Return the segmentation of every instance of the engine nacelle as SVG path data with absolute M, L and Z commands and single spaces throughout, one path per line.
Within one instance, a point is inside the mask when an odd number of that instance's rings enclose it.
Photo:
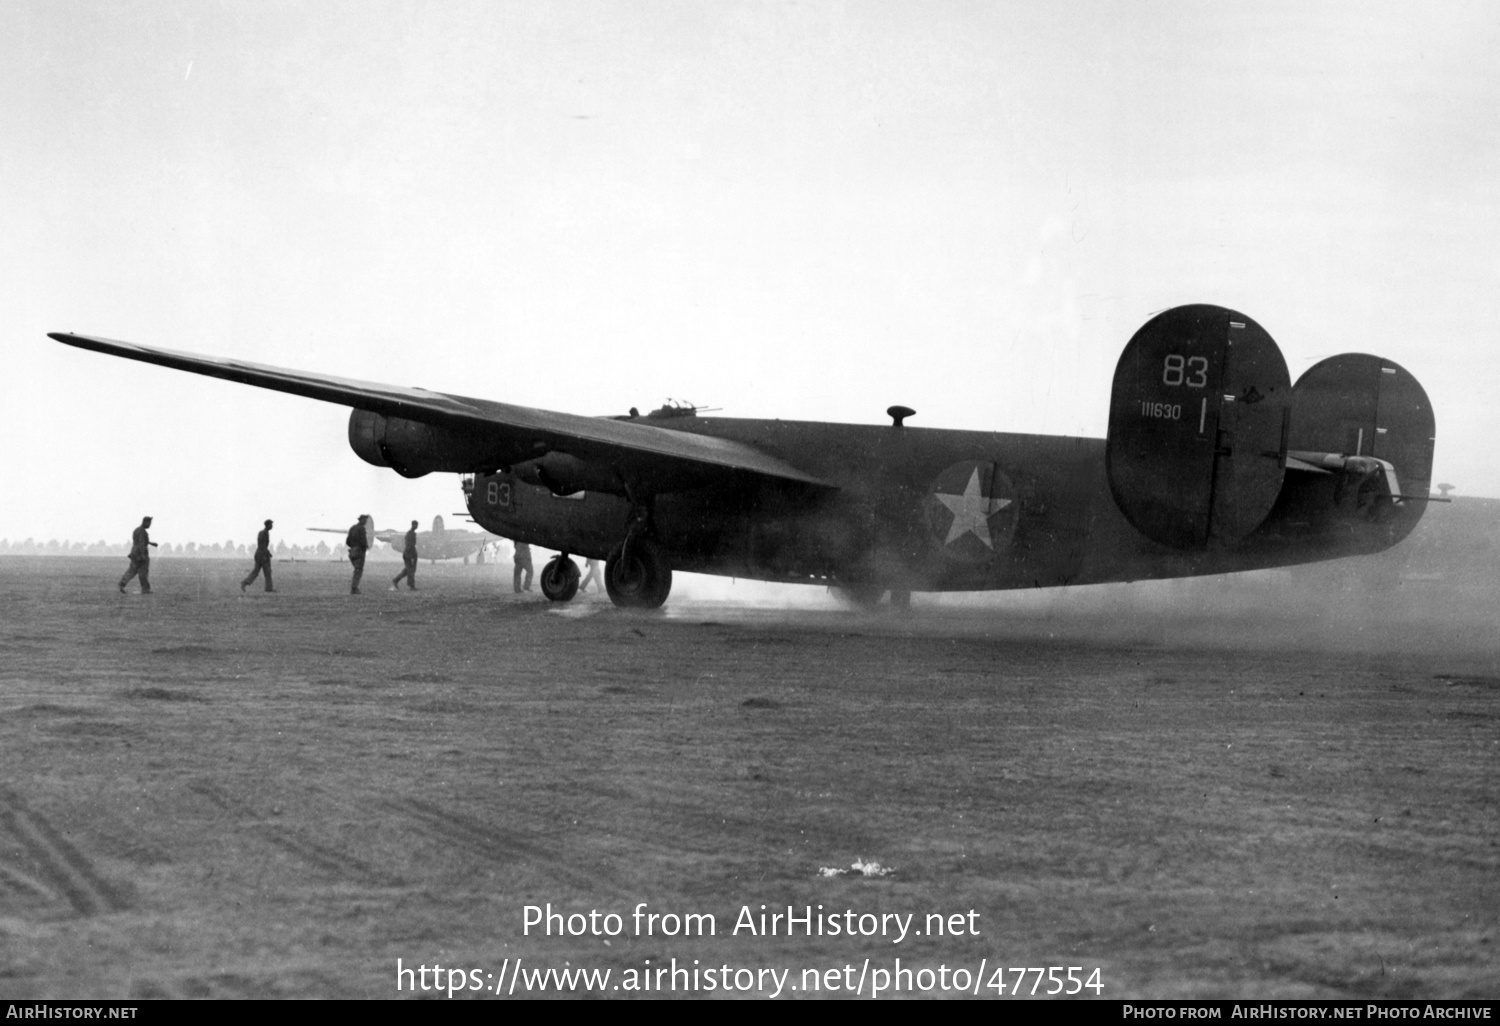
M 392 469 L 404 477 L 415 478 L 434 472 L 468 472 L 483 464 L 487 447 L 482 439 L 420 422 L 390 417 L 364 410 L 355 409 L 351 412 L 348 431 L 349 442 L 355 453 L 368 463 Z
M 1264 521 L 1277 500 L 1283 481 L 1291 387 L 1288 369 L 1276 343 L 1257 323 L 1240 313 L 1210 304 L 1177 307 L 1154 317 L 1131 338 L 1120 358 L 1113 382 L 1106 456 L 1107 478 L 1117 506 L 1132 525 L 1152 540 L 1180 549 L 1201 549 L 1211 545 L 1232 545 L 1248 536 Z
M 618 473 L 607 465 L 583 460 L 566 453 L 552 452 L 538 458 L 515 464 L 512 469 L 516 477 L 526 483 L 546 487 L 556 495 L 563 496 L 572 495 L 582 491 L 606 492 L 613 494 L 625 494 L 624 485 Z

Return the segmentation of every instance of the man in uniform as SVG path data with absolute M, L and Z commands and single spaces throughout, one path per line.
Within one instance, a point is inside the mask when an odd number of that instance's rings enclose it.
M 139 577 L 141 594 L 150 594 L 152 590 L 149 581 L 149 547 L 156 547 L 156 543 L 150 541 L 148 530 L 152 523 L 152 517 L 145 515 L 140 526 L 135 529 L 132 536 L 132 546 L 129 556 L 129 568 L 119 583 L 119 592 L 125 593 L 127 583 L 134 577 Z
M 590 584 L 596 582 L 598 567 L 598 560 L 589 557 L 586 561 L 586 574 L 580 583 L 578 590 L 578 594 L 583 594 L 588 588 Z M 599 585 L 595 584 L 596 592 Z
M 353 575 L 351 583 L 351 594 L 359 594 L 359 583 L 363 573 L 365 557 L 369 542 L 366 525 L 370 518 L 368 514 L 362 514 L 346 535 L 346 544 L 349 558 L 353 567 Z
M 513 588 L 516 593 L 531 590 L 531 585 L 533 573 L 532 560 L 528 543 L 517 541 L 514 544 L 514 555 Z M 524 590 L 522 582 L 524 572 Z
M 263 573 L 265 581 L 264 589 L 267 593 L 274 591 L 272 583 L 270 540 L 270 532 L 274 522 L 268 518 L 264 523 L 264 528 L 257 534 L 257 545 L 254 555 L 254 567 L 251 573 L 241 584 L 242 593 L 258 576 Z
M 417 537 L 418 521 L 413 520 L 404 540 L 403 556 L 404 570 L 393 579 L 392 590 L 398 590 L 398 586 L 402 579 L 406 579 L 410 590 L 416 590 L 415 581 L 415 574 L 418 560 Z

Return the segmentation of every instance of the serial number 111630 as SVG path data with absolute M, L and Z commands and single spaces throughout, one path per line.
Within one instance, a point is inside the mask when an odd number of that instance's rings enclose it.
M 1140 401 L 1141 413 L 1142 417 L 1173 420 L 1181 420 L 1182 405 L 1159 402 Z

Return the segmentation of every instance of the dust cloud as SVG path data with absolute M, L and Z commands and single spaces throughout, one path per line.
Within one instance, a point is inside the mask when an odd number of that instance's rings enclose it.
M 1492 638 L 1500 613 L 1500 499 L 1460 498 L 1449 504 L 1434 504 L 1412 535 L 1393 549 L 1376 555 L 1277 569 L 1205 577 L 1016 591 L 914 595 L 910 612 L 881 607 L 873 612 L 853 611 L 826 588 L 677 574 L 665 615 L 671 617 L 796 624 L 812 630 L 877 630 L 882 632 L 972 636 L 1058 638 L 1114 644 L 1364 652 L 1451 653 L 1496 658 L 1500 650 Z

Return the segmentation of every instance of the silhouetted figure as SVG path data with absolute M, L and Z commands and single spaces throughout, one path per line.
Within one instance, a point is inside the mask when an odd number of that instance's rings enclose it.
M 152 517 L 146 516 L 133 532 L 132 539 L 132 546 L 129 556 L 129 568 L 119 583 L 119 592 L 125 593 L 127 584 L 132 578 L 139 577 L 141 594 L 150 594 L 152 590 L 149 581 L 150 547 L 156 547 L 156 543 L 150 541 L 148 530 L 152 523 Z
M 530 549 L 527 543 L 516 541 L 514 545 L 514 555 L 513 588 L 515 592 L 530 591 L 533 573 L 533 569 Z M 524 572 L 524 588 L 522 581 Z
M 402 578 L 406 579 L 410 590 L 416 590 L 415 575 L 418 560 L 417 537 L 418 521 L 413 520 L 404 540 L 403 556 L 404 570 L 393 579 L 392 590 L 397 590 Z
M 273 526 L 273 520 L 267 519 L 262 530 L 257 534 L 257 544 L 254 556 L 254 569 L 241 584 L 242 593 L 263 572 L 265 581 L 264 590 L 270 592 L 274 591 L 272 580 L 270 540 L 270 531 Z
M 346 536 L 346 544 L 349 559 L 354 568 L 351 584 L 351 594 L 358 594 L 364 566 L 365 557 L 369 542 L 366 525 L 370 518 L 368 514 L 363 514 L 349 530 Z
M 598 569 L 598 560 L 591 558 L 586 560 L 586 574 L 580 582 L 577 594 L 583 594 L 588 588 L 590 584 L 596 581 Z

